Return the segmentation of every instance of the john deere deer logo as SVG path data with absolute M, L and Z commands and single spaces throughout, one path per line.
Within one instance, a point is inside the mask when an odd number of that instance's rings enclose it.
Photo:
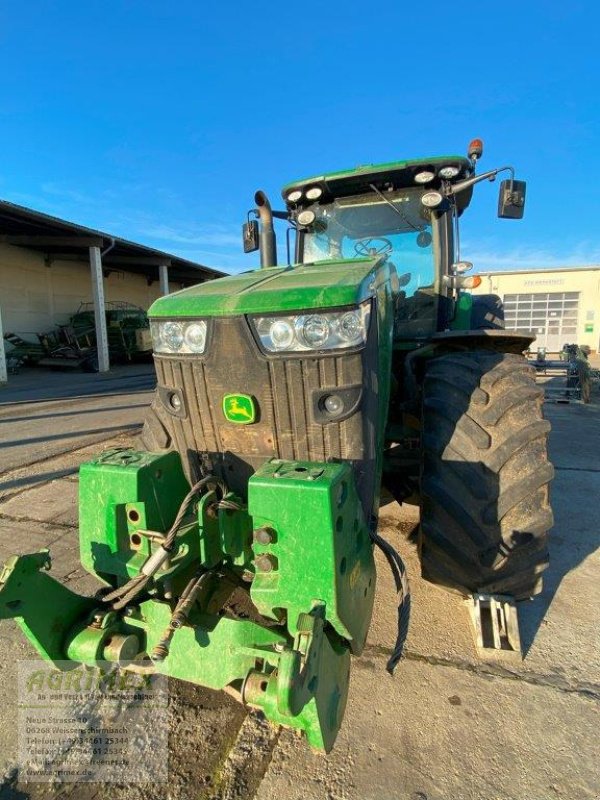
M 226 394 L 223 398 L 223 402 L 222 406 L 224 415 L 229 422 L 240 424 L 249 424 L 255 421 L 256 417 L 256 412 L 254 400 L 251 396 L 244 394 Z

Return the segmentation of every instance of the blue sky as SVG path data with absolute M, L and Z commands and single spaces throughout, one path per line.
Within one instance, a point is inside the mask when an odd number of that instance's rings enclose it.
M 486 144 L 480 170 L 511 162 L 528 184 L 528 204 L 523 222 L 496 219 L 497 184 L 480 184 L 463 225 L 463 255 L 481 269 L 600 263 L 597 192 L 600 176 L 600 105 L 599 6 L 593 2 L 509 1 L 500 3 L 370 1 L 276 3 L 128 2 L 16 2 L 6 0 L 0 8 L 0 197 L 232 271 L 251 268 L 256 258 L 241 253 L 240 226 L 259 186 L 277 200 L 282 185 L 296 178 L 366 163 L 465 151 L 468 141 L 478 135 Z

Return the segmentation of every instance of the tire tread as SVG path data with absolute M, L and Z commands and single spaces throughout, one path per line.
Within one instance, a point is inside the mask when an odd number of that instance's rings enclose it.
M 423 386 L 423 425 L 421 491 L 422 502 L 419 546 L 424 577 L 453 589 L 469 593 L 475 591 L 511 594 L 517 599 L 529 597 L 541 590 L 541 574 L 548 564 L 547 533 L 553 522 L 548 487 L 554 473 L 547 456 L 547 437 L 551 425 L 542 416 L 543 391 L 535 383 L 533 370 L 521 355 L 483 351 L 438 356 L 427 365 Z

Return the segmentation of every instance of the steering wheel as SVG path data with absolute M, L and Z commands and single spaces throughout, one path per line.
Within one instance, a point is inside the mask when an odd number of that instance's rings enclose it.
M 369 237 L 367 238 L 357 240 L 354 244 L 354 250 L 357 255 L 361 256 L 372 257 L 378 255 L 389 255 L 393 249 L 393 244 L 389 239 L 382 237 Z

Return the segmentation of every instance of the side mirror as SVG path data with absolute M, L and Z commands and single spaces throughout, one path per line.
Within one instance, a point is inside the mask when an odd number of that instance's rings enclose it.
M 474 263 L 466 261 L 459 261 L 452 264 L 450 270 L 454 274 L 462 274 L 472 269 Z
M 243 247 L 244 253 L 248 253 L 253 252 L 259 249 L 259 225 L 257 220 L 250 220 L 243 224 Z
M 522 219 L 525 205 L 526 182 L 512 179 L 508 179 L 501 182 L 499 191 L 498 210 L 498 217 L 512 219 Z

